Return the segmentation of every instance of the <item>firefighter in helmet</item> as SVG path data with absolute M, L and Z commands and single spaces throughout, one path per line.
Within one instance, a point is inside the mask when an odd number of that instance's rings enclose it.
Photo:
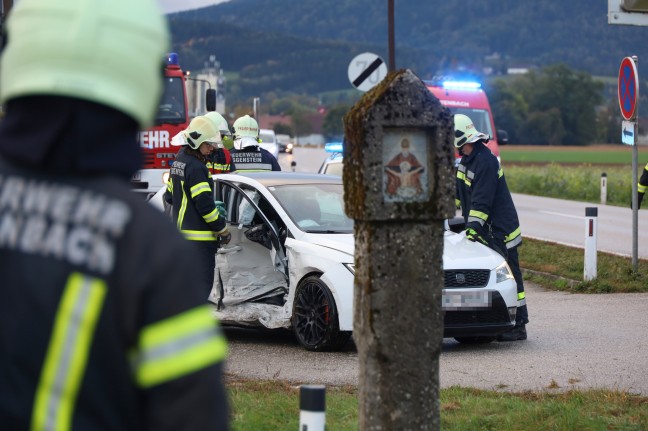
M 216 126 L 220 132 L 221 138 L 221 143 L 211 154 L 207 163 L 207 167 L 211 174 L 215 174 L 232 172 L 236 170 L 236 167 L 232 160 L 231 152 L 230 151 L 233 146 L 233 141 L 228 123 L 220 113 L 211 111 L 204 115 L 204 117 L 212 121 Z
M 160 65 L 170 44 L 165 20 L 155 0 L 17 0 L 7 20 L 7 38 L 0 48 L 0 103 L 6 107 L 6 115 L 0 122 L 0 196 L 11 197 L 0 202 L 0 225 L 5 227 L 0 244 L 0 347 L 0 428 L 7 430 L 45 430 L 227 429 L 228 411 L 221 373 L 228 346 L 208 303 L 198 275 L 186 269 L 195 267 L 196 254 L 165 216 L 133 193 L 128 179 L 141 167 L 142 157 L 136 138 L 137 132 L 151 126 L 163 86 Z
M 515 328 L 499 336 L 498 341 L 513 341 L 527 339 L 526 327 L 528 316 L 523 280 L 519 264 L 517 248 L 522 242 L 521 232 L 517 212 L 507 185 L 503 171 L 496 157 L 484 144 L 489 140 L 489 136 L 478 131 L 469 117 L 462 114 L 454 115 L 455 135 L 454 145 L 462 157 L 457 168 L 457 196 L 466 225 L 466 237 L 472 241 L 480 242 L 492 248 L 504 256 L 512 271 L 517 285 L 518 303 Z
M 237 168 L 237 171 L 281 171 L 281 168 L 276 158 L 269 152 L 259 146 L 259 130 L 257 121 L 248 115 L 237 118 L 233 125 L 234 129 L 234 149 L 232 152 L 232 157 Z
M 179 150 L 170 170 L 170 177 L 164 197 L 164 201 L 172 206 L 172 218 L 177 227 L 187 240 L 193 244 L 201 257 L 200 263 L 197 267 L 203 276 L 203 286 L 206 299 L 211 291 L 214 279 L 215 263 L 215 255 L 220 245 L 228 244 L 230 237 L 222 207 L 217 206 L 214 200 L 214 182 L 207 166 L 211 155 L 221 142 L 220 133 L 214 122 L 202 116 L 194 118 L 183 133 L 185 145 Z

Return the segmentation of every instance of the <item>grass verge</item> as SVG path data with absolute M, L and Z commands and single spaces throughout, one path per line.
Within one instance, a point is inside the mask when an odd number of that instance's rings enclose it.
M 445 430 L 541 430 L 648 430 L 648 398 L 627 393 L 596 390 L 551 393 L 552 386 L 545 393 L 508 393 L 457 387 L 442 389 L 440 394 L 441 410 L 441 427 Z M 277 381 L 265 382 L 235 379 L 229 379 L 228 384 L 232 415 L 232 431 L 254 430 L 258 431 L 295 430 L 299 428 L 299 386 Z M 341 431 L 358 429 L 358 396 L 356 387 L 336 387 L 328 386 L 326 396 L 326 429 Z

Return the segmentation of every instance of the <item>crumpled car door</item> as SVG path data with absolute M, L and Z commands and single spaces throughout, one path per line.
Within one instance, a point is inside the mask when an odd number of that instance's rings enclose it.
M 219 250 L 216 257 L 215 293 L 209 298 L 221 307 L 225 307 L 248 302 L 283 305 L 284 297 L 288 290 L 288 268 L 285 251 L 279 239 L 276 224 L 261 211 L 258 204 L 261 194 L 258 190 L 243 189 L 232 183 L 220 184 L 228 214 L 229 230 L 232 236 L 230 242 Z

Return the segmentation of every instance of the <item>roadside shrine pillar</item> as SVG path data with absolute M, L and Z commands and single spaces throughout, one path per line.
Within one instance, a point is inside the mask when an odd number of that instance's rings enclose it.
M 443 220 L 455 215 L 454 150 L 453 116 L 431 93 L 417 76 L 408 69 L 387 74 L 384 80 L 362 97 L 344 117 L 345 135 L 343 176 L 346 212 L 355 222 L 354 338 L 359 354 L 359 430 L 439 430 L 439 358 L 443 336 L 442 291 L 444 280 L 442 265 L 443 241 Z

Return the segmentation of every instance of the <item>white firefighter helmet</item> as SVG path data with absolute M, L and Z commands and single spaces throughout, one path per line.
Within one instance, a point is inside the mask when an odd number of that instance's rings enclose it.
M 468 143 L 474 143 L 481 140 L 485 141 L 489 140 L 489 136 L 476 130 L 472 120 L 468 116 L 461 114 L 457 114 L 454 116 L 455 132 L 454 147 L 459 148 Z
M 221 135 L 214 122 L 202 116 L 193 118 L 188 127 L 184 132 L 184 137 L 188 145 L 193 149 L 198 149 L 203 142 L 206 142 L 213 146 L 217 146 L 221 141 Z
M 128 115 L 137 121 L 142 129 L 152 125 L 163 87 L 160 65 L 169 45 L 169 37 L 166 20 L 155 0 L 116 0 L 109 2 L 94 0 L 79 1 L 75 0 L 18 0 L 7 19 L 7 44 L 0 57 L 0 103 L 19 97 L 35 95 L 48 95 L 78 98 L 109 106 Z
M 212 111 L 203 116 L 207 118 L 213 122 L 219 130 L 222 136 L 227 136 L 231 134 L 228 123 L 222 115 L 218 112 Z
M 240 117 L 234 122 L 233 126 L 234 128 L 235 138 L 248 137 L 257 138 L 259 133 L 258 124 L 256 120 L 248 115 Z

